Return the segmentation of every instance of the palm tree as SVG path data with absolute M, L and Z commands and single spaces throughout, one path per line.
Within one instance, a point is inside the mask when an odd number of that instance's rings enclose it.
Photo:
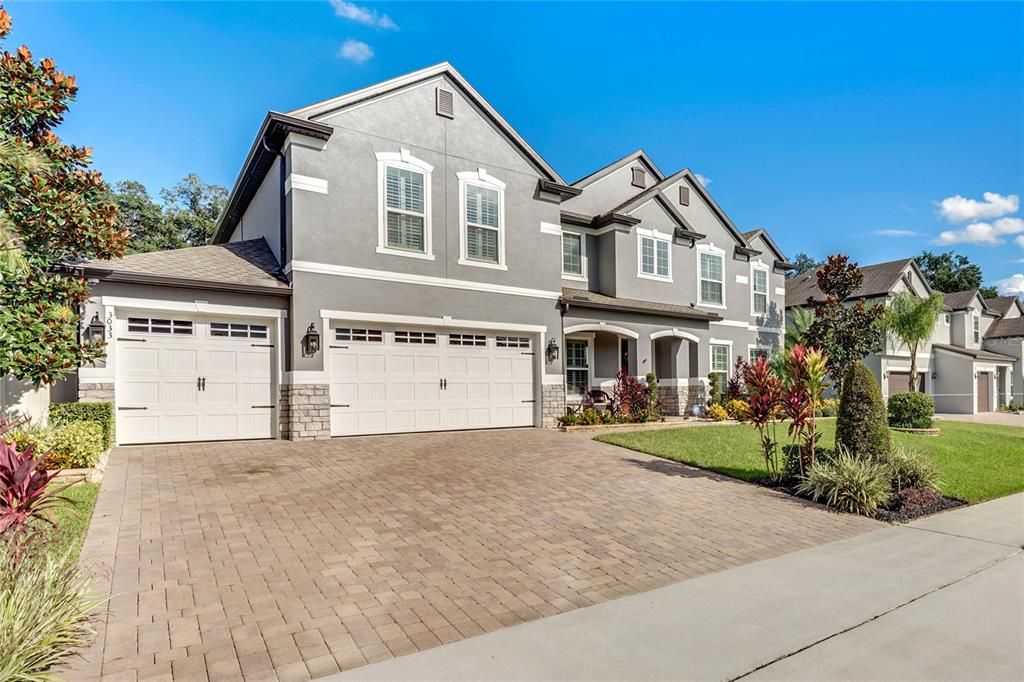
M 797 307 L 792 309 L 791 314 L 791 318 L 787 321 L 785 335 L 785 346 L 787 349 L 797 344 L 803 344 L 803 335 L 813 323 L 815 318 L 814 310 L 806 307 Z
M 907 290 L 896 295 L 890 302 L 882 318 L 882 325 L 885 330 L 894 334 L 910 351 L 910 388 L 912 392 L 917 390 L 917 351 L 919 346 L 930 339 L 943 306 L 943 296 L 936 292 L 925 298 L 920 298 Z

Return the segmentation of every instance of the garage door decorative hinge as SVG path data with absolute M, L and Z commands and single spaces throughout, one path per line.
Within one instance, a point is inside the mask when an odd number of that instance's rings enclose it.
M 329 348 L 334 349 L 347 349 L 350 347 L 346 345 L 330 345 Z
M 525 403 L 534 403 L 537 401 L 533 399 L 529 399 L 531 400 L 523 400 L 520 402 Z
M 254 405 L 253 404 L 252 409 L 268 409 L 276 407 L 273 405 Z
M 533 352 L 521 352 L 522 355 L 534 356 L 537 353 Z
M 119 407 L 117 409 L 120 411 L 145 410 L 149 409 L 147 408 L 149 407 Z
M 132 338 L 118 337 L 117 340 L 120 341 L 135 342 L 144 343 L 147 341 L 144 339 Z
M 255 344 L 250 344 L 252 348 L 253 347 L 258 347 L 273 348 L 275 344 L 257 344 L 253 343 Z
M 331 409 L 332 408 L 347 408 L 351 406 L 348 404 L 330 404 Z

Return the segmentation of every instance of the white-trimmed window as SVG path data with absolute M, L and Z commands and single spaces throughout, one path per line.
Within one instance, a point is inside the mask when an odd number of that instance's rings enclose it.
M 179 320 L 146 318 L 128 317 L 128 331 L 134 333 L 164 334 L 177 335 L 193 335 L 193 322 L 190 320 Z
M 484 347 L 487 345 L 487 337 L 484 335 L 453 333 L 449 335 L 449 346 L 461 346 Z
M 752 315 L 758 316 L 767 314 L 769 299 L 768 292 L 769 272 L 766 267 L 756 265 L 752 267 L 751 276 L 752 304 Z
M 477 171 L 457 173 L 460 189 L 461 247 L 460 264 L 501 269 L 507 269 L 505 262 L 504 227 L 504 197 L 505 183 L 490 175 L 483 168 Z
M 671 235 L 664 234 L 656 231 L 638 228 L 638 277 L 671 281 Z
M 590 383 L 590 350 L 589 341 L 585 339 L 566 339 L 566 389 L 568 394 L 574 396 L 581 396 L 583 391 Z
M 496 347 L 501 348 L 512 348 L 529 349 L 531 345 L 529 337 L 519 336 L 496 336 Z
M 764 358 L 766 361 L 770 359 L 771 355 L 771 349 L 757 346 L 748 346 L 748 361 L 752 363 L 756 362 L 758 358 Z
M 394 331 L 394 343 L 399 344 L 437 345 L 436 333 L 432 332 L 410 331 Z
M 949 327 L 951 323 L 951 316 L 948 312 L 943 315 L 944 322 L 944 326 Z
M 407 150 L 403 149 L 398 153 L 383 152 L 375 154 L 378 161 L 379 221 L 379 233 L 378 252 L 433 260 L 431 226 L 431 165 L 415 157 Z
M 378 329 L 339 328 L 335 328 L 335 341 L 353 342 L 383 343 L 383 331 Z
M 724 263 L 726 258 L 723 251 L 712 246 L 698 246 L 699 266 L 699 304 L 718 307 L 725 307 L 725 291 L 724 287 L 725 275 Z
M 719 380 L 718 384 L 720 389 L 724 392 L 729 373 L 730 367 L 731 346 L 727 344 L 717 343 L 710 344 L 710 373 L 717 375 Z
M 268 329 L 266 325 L 239 323 L 217 322 L 211 322 L 210 327 L 210 337 L 217 337 L 265 339 L 268 337 Z
M 972 328 L 973 340 L 975 344 L 980 343 L 981 339 L 980 322 L 980 315 L 975 311 L 972 315 Z
M 585 237 L 581 233 L 562 230 L 562 273 L 564 277 L 574 279 L 586 280 L 586 275 L 584 270 L 585 262 Z

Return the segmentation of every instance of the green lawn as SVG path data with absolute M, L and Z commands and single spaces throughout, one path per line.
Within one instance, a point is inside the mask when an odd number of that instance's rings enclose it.
M 61 495 L 72 500 L 72 504 L 64 505 L 51 511 L 50 519 L 56 523 L 56 528 L 52 530 L 48 545 L 49 551 L 55 553 L 70 548 L 76 558 L 80 551 L 88 528 L 99 489 L 99 484 L 83 482 L 66 489 Z
M 942 432 L 937 438 L 894 432 L 892 440 L 933 457 L 940 469 L 942 494 L 974 503 L 1024 490 L 1024 428 L 948 421 L 936 422 Z M 767 475 L 756 429 L 749 425 L 729 424 L 659 430 L 611 433 L 598 436 L 597 440 L 677 461 L 747 481 L 757 480 Z M 834 444 L 835 420 L 821 420 L 822 444 L 830 447 Z M 786 442 L 785 425 L 780 425 L 778 433 L 781 441 Z

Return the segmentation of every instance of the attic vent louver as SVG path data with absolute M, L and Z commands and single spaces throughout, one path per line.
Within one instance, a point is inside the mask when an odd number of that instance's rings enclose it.
M 454 96 L 452 92 L 437 87 L 436 94 L 436 111 L 437 115 L 449 118 L 454 118 Z
M 679 188 L 679 201 L 680 205 L 684 206 L 688 206 L 690 202 L 690 188 L 682 185 Z
M 646 187 L 646 175 L 645 171 L 641 168 L 632 168 L 632 185 L 637 187 L 642 188 Z

